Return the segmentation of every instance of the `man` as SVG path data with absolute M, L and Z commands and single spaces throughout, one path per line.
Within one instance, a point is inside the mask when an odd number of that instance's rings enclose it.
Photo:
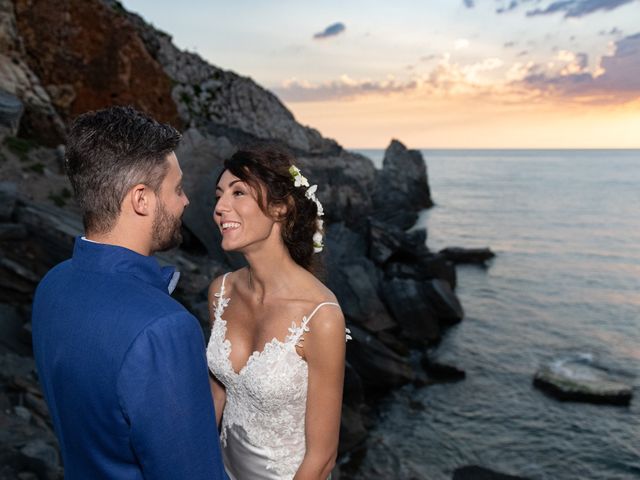
M 66 167 L 78 202 L 82 210 L 86 236 L 76 240 L 72 258 L 51 269 L 37 288 L 33 308 L 33 346 L 41 382 L 60 444 L 67 480 L 130 479 L 212 480 L 224 478 L 213 404 L 209 386 L 202 332 L 196 319 L 169 295 L 178 277 L 172 267 L 161 268 L 151 254 L 179 245 L 182 212 L 189 202 L 182 189 L 180 168 L 174 151 L 181 137 L 173 127 L 161 124 L 129 107 L 115 107 L 82 115 L 73 122 L 68 137 Z

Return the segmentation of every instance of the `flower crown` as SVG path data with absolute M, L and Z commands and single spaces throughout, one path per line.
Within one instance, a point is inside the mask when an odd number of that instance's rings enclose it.
M 324 216 L 323 206 L 317 198 L 315 194 L 318 185 L 310 185 L 307 179 L 303 176 L 298 168 L 292 165 L 289 169 L 295 187 L 307 187 L 305 194 L 306 198 L 310 199 L 315 203 L 317 208 L 316 231 L 313 236 L 313 241 L 314 253 L 318 253 L 322 251 L 324 246 L 323 241 L 322 228 L 323 230 L 323 220 L 318 217 Z

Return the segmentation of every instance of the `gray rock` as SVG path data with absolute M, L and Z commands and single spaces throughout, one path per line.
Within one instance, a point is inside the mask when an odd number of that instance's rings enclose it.
M 439 252 L 447 258 L 447 259 L 455 264 L 471 263 L 482 264 L 496 256 L 489 248 L 473 248 L 447 247 Z
M 633 396 L 632 387 L 621 382 L 609 376 L 606 372 L 589 366 L 567 362 L 557 362 L 550 365 L 542 366 L 536 373 L 533 380 L 533 385 L 561 401 L 571 401 L 601 404 L 624 405 L 629 405 Z
M 42 440 L 37 439 L 29 442 L 19 451 L 27 457 L 39 460 L 45 464 L 48 468 L 55 469 L 60 466 L 60 462 L 57 450 L 52 446 Z
M 342 221 L 356 229 L 365 223 L 366 218 L 371 214 L 373 204 L 371 195 L 375 179 L 375 168 L 371 160 L 361 155 L 351 153 L 343 150 L 339 154 L 318 156 L 298 156 L 298 165 L 311 184 L 318 184 L 317 196 L 324 206 L 325 219 L 329 224 Z
M 428 287 L 428 282 L 421 282 L 409 279 L 394 278 L 384 282 L 384 301 L 389 307 L 394 317 L 401 327 L 405 337 L 415 343 L 427 344 L 436 342 L 440 339 L 442 331 L 436 311 L 427 293 Z
M 494 471 L 484 467 L 473 465 L 469 465 L 455 469 L 451 480 L 528 480 L 527 478 L 519 476 L 510 475 Z
M 361 326 L 372 332 L 377 332 L 395 327 L 396 323 L 390 315 L 379 296 L 379 274 L 372 262 L 364 257 L 351 258 L 349 263 L 332 264 L 328 280 L 328 285 L 337 297 L 348 322 Z
M 19 123 L 24 109 L 23 104 L 18 97 L 0 88 L 0 140 L 1 142 L 5 135 L 13 135 L 17 134 Z
M 403 229 L 410 228 L 417 219 L 417 212 L 423 209 L 433 207 L 427 175 L 426 164 L 420 152 L 416 150 L 409 150 L 397 140 L 393 140 L 385 152 L 382 170 L 376 172 L 375 184 L 373 198 L 375 217 L 383 222 L 393 224 Z
M 360 377 L 366 390 L 377 391 L 385 391 L 414 381 L 415 375 L 408 360 L 389 349 L 372 335 L 357 327 L 351 326 L 353 340 L 347 347 L 347 358 Z
M 2 181 L 0 184 L 0 221 L 4 222 L 11 221 L 12 216 L 17 202 L 17 184 L 13 182 Z
M 457 276 L 455 267 L 453 263 L 448 261 L 443 255 L 437 254 L 426 254 L 416 258 L 412 261 L 403 263 L 399 262 L 389 262 L 384 267 L 385 273 L 387 277 L 410 278 L 416 280 L 429 280 L 437 278 L 445 281 L 454 289 L 457 283 Z
M 2 223 L 0 226 L 0 240 L 23 240 L 27 238 L 27 231 L 25 226 L 21 224 L 13 223 Z
M 432 344 L 438 341 L 441 337 L 444 326 L 459 322 L 463 317 L 464 313 L 457 297 L 446 281 L 438 279 L 423 281 L 418 281 L 406 278 L 393 278 L 384 282 L 384 299 L 396 320 L 402 328 L 406 338 L 414 343 Z

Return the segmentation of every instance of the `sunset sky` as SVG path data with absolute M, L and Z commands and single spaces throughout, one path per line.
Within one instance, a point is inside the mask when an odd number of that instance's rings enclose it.
M 318 2 L 238 0 L 234 2 L 204 0 L 185 2 L 158 0 L 125 0 L 122 4 L 172 36 L 177 47 L 195 52 L 214 65 L 249 77 L 276 94 L 302 123 L 311 126 L 349 148 L 383 148 L 395 137 L 414 148 L 640 148 L 640 0 L 449 0 L 376 2 L 355 0 Z

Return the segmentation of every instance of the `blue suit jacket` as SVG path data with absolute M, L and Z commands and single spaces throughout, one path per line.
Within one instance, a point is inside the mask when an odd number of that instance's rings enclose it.
M 172 267 L 161 268 L 153 257 L 147 257 L 121 247 L 94 243 L 77 238 L 72 258 L 53 268 L 40 283 L 35 296 L 32 319 L 34 352 L 40 379 L 62 451 L 66 479 L 169 479 L 210 480 L 226 478 L 221 458 L 213 404 L 209 386 L 203 336 L 197 320 L 169 295 L 168 286 L 174 271 Z

